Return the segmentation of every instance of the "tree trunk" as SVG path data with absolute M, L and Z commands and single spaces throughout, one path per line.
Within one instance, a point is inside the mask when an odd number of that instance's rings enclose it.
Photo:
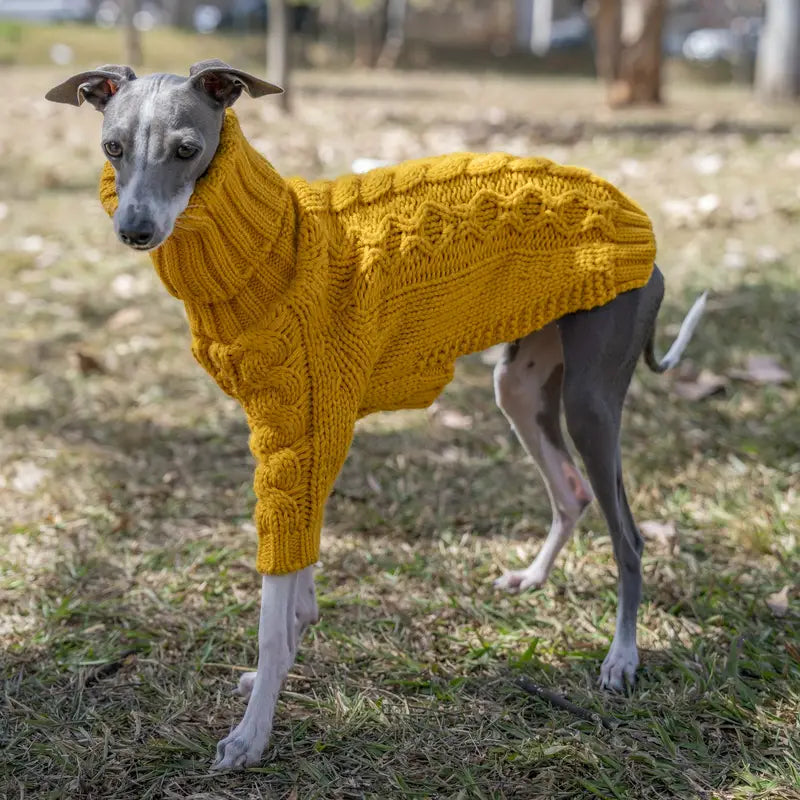
M 621 0 L 599 0 L 594 21 L 596 46 L 595 53 L 596 70 L 598 77 L 609 85 L 618 79 L 619 75 L 622 28 L 622 9 Z
M 756 69 L 756 90 L 760 98 L 768 100 L 790 99 L 800 95 L 800 0 L 767 0 L 766 9 L 766 22 L 759 45 Z
M 281 108 L 287 112 L 290 107 L 290 92 L 289 88 L 290 66 L 290 18 L 287 0 L 268 0 L 267 70 L 267 79 L 284 89 L 284 93 L 278 96 Z
M 609 103 L 613 106 L 661 102 L 662 39 L 666 0 L 627 0 L 623 9 L 622 42 L 623 46 L 620 54 L 619 75 L 609 94 Z
M 531 25 L 530 46 L 531 52 L 540 57 L 546 56 L 550 48 L 552 36 L 553 8 L 553 0 L 532 0 L 531 15 Z
M 141 66 L 143 60 L 140 31 L 136 27 L 134 23 L 134 18 L 138 8 L 138 0 L 123 0 L 121 7 L 121 20 L 123 28 L 124 44 L 124 58 L 123 63 L 136 67 Z
M 661 102 L 662 35 L 666 8 L 666 0 L 599 0 L 595 17 L 596 63 L 598 75 L 608 86 L 608 101 L 611 106 Z
M 386 32 L 382 48 L 377 60 L 376 65 L 381 68 L 395 68 L 405 41 L 405 28 L 408 0 L 388 0 L 386 8 Z
M 355 65 L 362 67 L 375 67 L 381 47 L 386 35 L 387 25 L 387 8 L 389 0 L 375 0 L 369 3 L 356 5 L 353 10 L 354 14 L 354 23 Z

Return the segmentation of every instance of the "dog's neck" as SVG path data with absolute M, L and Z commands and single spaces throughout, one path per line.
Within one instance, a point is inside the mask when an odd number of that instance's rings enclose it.
M 222 313 L 222 308 L 241 296 L 252 281 L 257 268 L 258 295 L 263 305 L 284 292 L 292 278 L 294 261 L 284 244 L 294 242 L 295 210 L 286 182 L 263 156 L 246 141 L 233 111 L 226 113 L 218 149 L 207 173 L 198 180 L 188 206 L 176 222 L 174 231 L 165 243 L 150 253 L 155 268 L 170 293 L 185 302 L 192 324 L 211 314 Z M 101 179 L 100 195 L 104 206 L 111 215 L 117 207 L 113 170 L 107 163 Z M 207 332 L 208 324 L 199 324 Z M 242 316 L 239 309 L 233 315 Z

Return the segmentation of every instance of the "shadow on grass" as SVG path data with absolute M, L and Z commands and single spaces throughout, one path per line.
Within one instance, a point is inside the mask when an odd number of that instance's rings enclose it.
M 0 789 L 51 798 L 206 797 L 288 796 L 293 789 L 303 797 L 456 797 L 468 787 L 472 794 L 506 798 L 566 798 L 586 795 L 678 798 L 772 788 L 759 795 L 790 799 L 799 750 L 793 731 L 800 675 L 786 644 L 798 639 L 797 621 L 772 619 L 754 594 L 761 581 L 775 582 L 773 574 L 752 574 L 753 588 L 721 582 L 722 564 L 696 575 L 680 558 L 669 560 L 679 579 L 692 576 L 694 591 L 719 596 L 718 609 L 707 613 L 690 642 L 673 641 L 658 650 L 644 650 L 638 687 L 630 698 L 602 693 L 593 686 L 605 645 L 587 639 L 577 628 L 555 633 L 539 621 L 552 615 L 568 619 L 578 607 L 607 612 L 609 590 L 589 585 L 587 576 L 568 576 L 578 587 L 566 597 L 559 576 L 554 587 L 519 598 L 497 596 L 459 581 L 448 564 L 438 564 L 432 548 L 429 575 L 398 582 L 396 573 L 372 571 L 372 587 L 356 610 L 327 602 L 321 625 L 308 637 L 279 706 L 271 749 L 264 763 L 252 772 L 211 776 L 208 770 L 215 743 L 241 715 L 244 705 L 228 695 L 237 675 L 210 661 L 210 654 L 244 665 L 256 662 L 255 630 L 243 630 L 241 608 L 199 619 L 196 603 L 184 601 L 165 613 L 161 599 L 148 594 L 111 596 L 80 585 L 80 607 L 44 625 L 31 645 L 6 656 Z M 617 720 L 620 727 L 610 732 L 530 699 L 512 685 L 519 673 L 567 694 L 572 701 Z M 46 590 L 54 597 L 73 596 L 74 581 L 63 575 Z M 148 649 L 125 640 L 124 631 L 147 632 L 154 642 Z M 335 575 L 343 566 L 334 559 L 325 570 Z M 440 601 L 443 593 L 455 598 L 449 605 Z M 121 657 L 133 648 L 140 656 Z

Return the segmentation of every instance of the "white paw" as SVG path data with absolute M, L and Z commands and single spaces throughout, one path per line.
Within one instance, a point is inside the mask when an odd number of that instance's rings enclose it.
M 599 681 L 602 688 L 618 691 L 624 691 L 626 684 L 633 686 L 635 682 L 635 674 L 639 662 L 637 649 L 635 645 L 627 646 L 618 646 L 613 641 L 611 647 L 602 665 Z
M 217 744 L 217 756 L 212 768 L 213 770 L 232 769 L 239 769 L 257 764 L 261 759 L 267 740 L 269 731 L 260 732 L 252 729 L 249 725 L 242 723 L 228 736 Z
M 494 581 L 495 588 L 510 591 L 524 591 L 528 589 L 541 587 L 546 581 L 548 576 L 544 571 L 537 568 L 535 570 L 532 565 L 524 570 L 509 571 L 499 578 Z
M 254 671 L 242 674 L 235 692 L 236 693 L 246 700 L 249 700 L 253 687 L 257 673 Z

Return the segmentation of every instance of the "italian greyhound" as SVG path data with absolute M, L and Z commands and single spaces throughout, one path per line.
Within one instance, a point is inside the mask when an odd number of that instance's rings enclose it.
M 619 441 L 623 402 L 640 354 L 652 371 L 662 372 L 676 364 L 704 311 L 705 294 L 693 304 L 667 354 L 659 360 L 654 353 L 655 323 L 665 288 L 662 273 L 655 266 L 648 283 L 590 311 L 572 313 L 507 345 L 493 373 L 496 401 L 544 479 L 552 509 L 552 524 L 539 554 L 527 568 L 508 572 L 494 582 L 499 589 L 517 591 L 542 586 L 587 506 L 596 497 L 607 522 L 618 567 L 618 608 L 614 638 L 600 671 L 600 685 L 618 691 L 633 683 L 637 666 L 636 623 L 641 594 L 642 539 L 633 518 L 624 489 Z M 148 251 L 164 243 L 190 202 L 196 180 L 206 172 L 218 147 L 225 109 L 237 100 L 243 89 L 254 98 L 277 92 L 281 89 L 214 59 L 194 65 L 188 78 L 163 73 L 137 78 L 130 67 L 113 65 L 75 75 L 49 92 L 47 99 L 78 106 L 85 100 L 103 113 L 102 148 L 115 166 L 119 206 L 112 223 L 121 242 L 133 248 Z M 286 576 L 263 575 L 258 641 L 259 649 L 257 671 L 243 674 L 237 691 L 249 701 L 242 721 L 217 747 L 216 769 L 256 765 L 269 739 L 276 701 L 305 628 L 319 617 L 311 566 Z M 583 460 L 589 481 L 583 477 L 567 446 L 560 422 L 562 410 L 570 437 Z

